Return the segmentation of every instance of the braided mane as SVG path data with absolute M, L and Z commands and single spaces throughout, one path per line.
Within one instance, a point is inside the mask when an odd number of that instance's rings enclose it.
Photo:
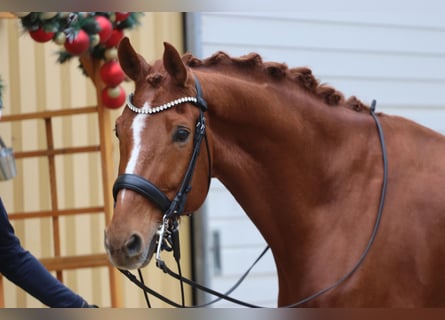
M 269 62 L 264 62 L 259 54 L 255 53 L 251 53 L 247 55 L 239 57 L 231 57 L 224 52 L 220 51 L 205 59 L 201 60 L 190 54 L 185 54 L 182 58 L 185 64 L 191 67 L 199 67 L 220 66 L 231 67 L 244 71 L 247 69 L 260 72 L 269 77 L 276 80 L 280 80 L 286 78 L 297 84 L 308 92 L 319 98 L 325 103 L 330 106 L 344 106 L 358 112 L 369 110 L 369 107 L 364 104 L 354 96 L 346 99 L 342 93 L 334 88 L 317 80 L 312 73 L 311 69 L 305 67 L 289 68 L 285 63 Z

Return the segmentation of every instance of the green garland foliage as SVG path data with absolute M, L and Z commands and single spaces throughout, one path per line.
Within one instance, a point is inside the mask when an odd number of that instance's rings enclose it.
M 92 38 L 98 35 L 100 29 L 96 22 L 95 17 L 99 16 L 103 16 L 111 21 L 113 28 L 118 30 L 131 29 L 140 25 L 139 19 L 144 14 L 140 12 L 130 12 L 127 18 L 121 21 L 117 21 L 115 12 L 62 12 L 56 13 L 53 17 L 45 19 L 44 12 L 30 12 L 29 14 L 21 18 L 21 24 L 26 31 L 34 31 L 41 28 L 47 32 L 54 32 L 57 37 L 57 33 L 63 33 L 68 38 L 75 38 L 78 32 L 82 29 L 90 36 L 90 43 L 95 43 Z M 101 59 L 105 59 L 104 55 L 107 48 L 101 44 L 90 45 L 89 51 L 94 58 Z M 58 56 L 57 61 L 60 63 L 65 63 L 75 56 L 63 49 L 58 51 Z

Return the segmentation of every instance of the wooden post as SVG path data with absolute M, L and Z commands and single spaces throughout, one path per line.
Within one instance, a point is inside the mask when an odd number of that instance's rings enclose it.
M 3 276 L 0 275 L 0 308 L 4 308 L 5 307 L 4 300 L 4 293 L 3 280 Z
M 95 86 L 97 99 L 99 124 L 100 148 L 102 168 L 103 186 L 104 201 L 105 221 L 108 226 L 111 219 L 114 205 L 112 196 L 113 176 L 115 175 L 113 163 L 112 125 L 111 120 L 110 110 L 102 105 L 101 96 L 102 89 L 106 86 L 101 82 L 100 73 L 101 61 L 93 58 L 90 54 L 87 53 L 80 56 L 80 60 L 87 74 Z M 122 276 L 116 268 L 109 266 L 109 275 L 112 307 L 123 307 L 122 294 Z
M 54 143 L 52 123 L 52 118 L 45 118 L 45 124 L 47 145 L 47 149 L 49 153 L 48 157 L 49 177 L 50 178 L 51 208 L 53 211 L 57 211 L 59 209 L 58 206 L 57 183 L 56 175 L 55 156 L 52 152 L 54 149 Z M 61 253 L 60 240 L 60 229 L 59 218 L 56 214 L 52 219 L 53 226 L 54 252 L 55 257 L 60 257 Z M 63 282 L 63 274 L 61 270 L 56 271 L 56 275 L 59 281 Z

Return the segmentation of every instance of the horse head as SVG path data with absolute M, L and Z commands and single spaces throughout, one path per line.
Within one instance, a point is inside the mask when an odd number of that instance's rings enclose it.
M 116 267 L 123 269 L 135 269 L 147 265 L 156 249 L 157 234 L 167 210 L 170 215 L 190 214 L 201 206 L 208 192 L 210 167 L 210 151 L 208 147 L 194 156 L 200 121 L 203 122 L 202 98 L 196 84 L 196 78 L 184 64 L 178 52 L 172 45 L 165 43 L 163 58 L 149 65 L 143 57 L 137 54 L 127 38 L 121 41 L 118 52 L 119 61 L 125 73 L 135 84 L 134 93 L 129 96 L 127 106 L 116 121 L 115 130 L 119 141 L 120 159 L 117 180 L 114 187 L 115 206 L 113 216 L 105 232 L 105 246 L 111 261 Z M 188 182 L 185 176 L 187 171 L 191 171 Z M 190 162 L 195 157 L 195 163 L 190 170 Z

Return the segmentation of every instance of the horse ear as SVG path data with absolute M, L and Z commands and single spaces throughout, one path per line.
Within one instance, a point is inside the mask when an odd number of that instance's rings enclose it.
M 178 51 L 170 44 L 164 41 L 164 49 L 163 60 L 164 66 L 167 71 L 173 79 L 175 79 L 177 84 L 184 87 L 187 77 L 187 71 L 185 66 Z
M 118 51 L 118 56 L 120 65 L 122 69 L 128 77 L 134 81 L 136 81 L 145 75 L 149 67 L 147 63 L 143 57 L 136 53 L 130 42 L 127 36 L 120 41 Z

